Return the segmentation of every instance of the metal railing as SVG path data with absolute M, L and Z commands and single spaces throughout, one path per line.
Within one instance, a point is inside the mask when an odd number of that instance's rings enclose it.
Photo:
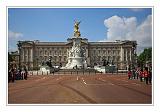
M 112 74 L 116 75 L 120 74 L 124 74 L 124 75 L 128 73 L 124 72 L 106 72 L 108 73 L 99 72 L 95 70 L 96 71 L 90 70 L 68 70 L 66 71 L 62 71 L 54 72 L 50 73 L 49 71 L 44 72 L 42 71 L 30 71 L 28 72 L 30 76 L 31 75 L 88 75 L 101 74 L 105 74 L 103 75 L 108 74 Z

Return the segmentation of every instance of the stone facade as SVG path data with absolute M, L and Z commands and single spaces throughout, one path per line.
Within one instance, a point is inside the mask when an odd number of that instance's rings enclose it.
M 113 63 L 114 65 L 118 66 L 118 69 L 125 69 L 130 65 L 135 63 L 136 61 L 135 55 L 136 53 L 136 48 L 137 44 L 136 41 L 129 41 L 127 40 L 123 41 L 105 42 L 88 42 L 88 39 L 84 38 L 82 40 L 82 48 L 85 49 L 85 55 L 87 63 L 88 66 L 92 67 L 96 64 L 99 65 L 103 65 L 103 61 L 104 59 L 108 61 L 109 63 Z M 71 38 L 69 38 L 68 37 L 67 42 L 41 42 L 37 40 L 35 41 L 19 41 L 17 45 L 18 45 L 19 52 L 20 56 L 20 64 L 21 66 L 25 65 L 30 70 L 40 66 L 42 63 L 43 62 L 48 60 L 51 59 L 52 66 L 53 65 L 58 65 L 62 64 L 62 66 L 65 66 L 67 62 L 68 53 L 69 49 L 71 49 L 73 43 Z

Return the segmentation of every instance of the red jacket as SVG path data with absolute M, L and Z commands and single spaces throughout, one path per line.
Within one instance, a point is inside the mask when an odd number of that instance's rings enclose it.
M 145 70 L 144 73 L 144 77 L 148 77 L 149 76 L 148 71 Z
M 140 71 L 139 73 L 140 77 L 144 77 L 144 75 L 143 71 Z
M 131 76 L 131 71 L 128 71 L 128 76 Z

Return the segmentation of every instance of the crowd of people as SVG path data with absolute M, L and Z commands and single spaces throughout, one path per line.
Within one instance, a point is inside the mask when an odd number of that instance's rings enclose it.
M 26 67 L 24 67 L 21 69 L 22 68 L 17 69 L 16 67 L 11 67 L 8 72 L 8 82 L 15 82 L 15 80 L 23 80 L 23 79 L 27 80 L 28 71 L 27 71 Z
M 129 69 L 128 72 L 128 79 L 138 79 L 142 82 L 145 82 L 147 84 L 151 84 L 152 82 L 152 73 L 151 69 L 147 68 L 149 67 L 142 68 L 138 67 L 138 68 L 130 70 L 132 69 Z

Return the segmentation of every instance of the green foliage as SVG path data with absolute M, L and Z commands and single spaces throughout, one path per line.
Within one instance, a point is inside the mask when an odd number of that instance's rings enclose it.
M 10 62 L 14 61 L 14 57 L 8 52 L 8 62 Z
M 151 62 L 152 60 L 152 48 L 148 48 L 144 49 L 144 50 L 138 57 L 138 62 L 139 66 L 144 66 L 148 60 L 148 62 Z

